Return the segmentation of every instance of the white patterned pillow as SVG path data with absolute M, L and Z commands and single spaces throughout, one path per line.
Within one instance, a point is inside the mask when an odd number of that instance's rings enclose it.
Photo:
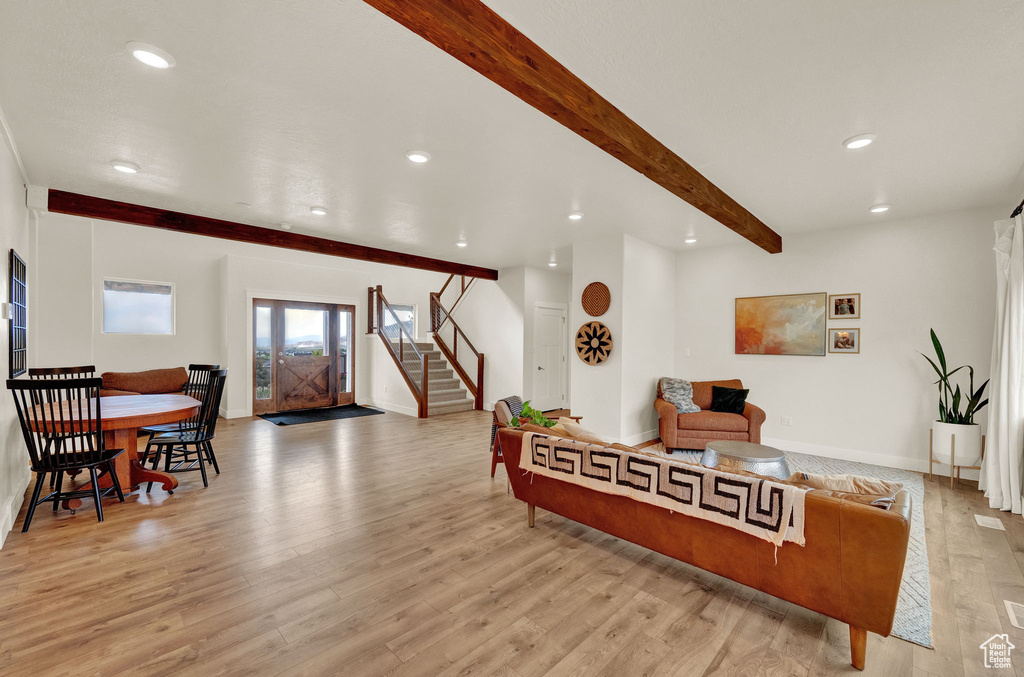
M 659 380 L 658 388 L 662 398 L 676 406 L 678 413 L 696 413 L 702 410 L 692 402 L 693 388 L 691 382 L 681 379 L 664 377 Z

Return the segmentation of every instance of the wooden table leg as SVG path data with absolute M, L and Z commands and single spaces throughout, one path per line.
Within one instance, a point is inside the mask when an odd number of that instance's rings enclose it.
M 111 449 L 124 448 L 124 452 L 115 458 L 114 463 L 116 473 L 123 492 L 128 493 L 135 490 L 142 482 L 160 483 L 165 491 L 171 491 L 178 486 L 177 478 L 170 474 L 144 468 L 139 461 L 137 429 L 130 428 L 106 431 L 104 435 L 106 448 Z M 64 508 L 75 510 L 82 505 L 81 499 L 68 499 L 62 503 Z M 105 475 L 99 479 L 100 490 L 104 490 L 113 486 L 109 476 Z M 91 486 L 91 482 L 75 488 L 78 490 L 88 490 Z

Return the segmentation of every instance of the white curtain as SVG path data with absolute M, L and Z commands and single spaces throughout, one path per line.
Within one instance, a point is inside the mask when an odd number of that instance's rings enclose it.
M 1024 231 L 1024 220 L 1019 216 L 995 224 L 996 245 L 997 303 L 991 367 L 990 399 L 985 457 L 982 466 L 979 486 L 988 498 L 990 507 L 1020 514 L 1022 510 L 1022 477 L 1024 450 Z

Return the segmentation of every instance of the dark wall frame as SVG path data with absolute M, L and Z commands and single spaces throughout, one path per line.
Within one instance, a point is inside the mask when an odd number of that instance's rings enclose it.
M 27 266 L 15 250 L 11 248 L 9 256 L 9 298 L 10 306 L 9 329 L 9 354 L 10 378 L 15 378 L 23 374 L 27 371 L 28 346 L 27 341 L 28 319 Z

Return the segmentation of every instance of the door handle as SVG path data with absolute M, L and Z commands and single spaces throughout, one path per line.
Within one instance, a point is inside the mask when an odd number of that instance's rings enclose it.
M 543 367 L 538 366 L 538 368 L 536 369 L 540 370 L 544 370 Z

